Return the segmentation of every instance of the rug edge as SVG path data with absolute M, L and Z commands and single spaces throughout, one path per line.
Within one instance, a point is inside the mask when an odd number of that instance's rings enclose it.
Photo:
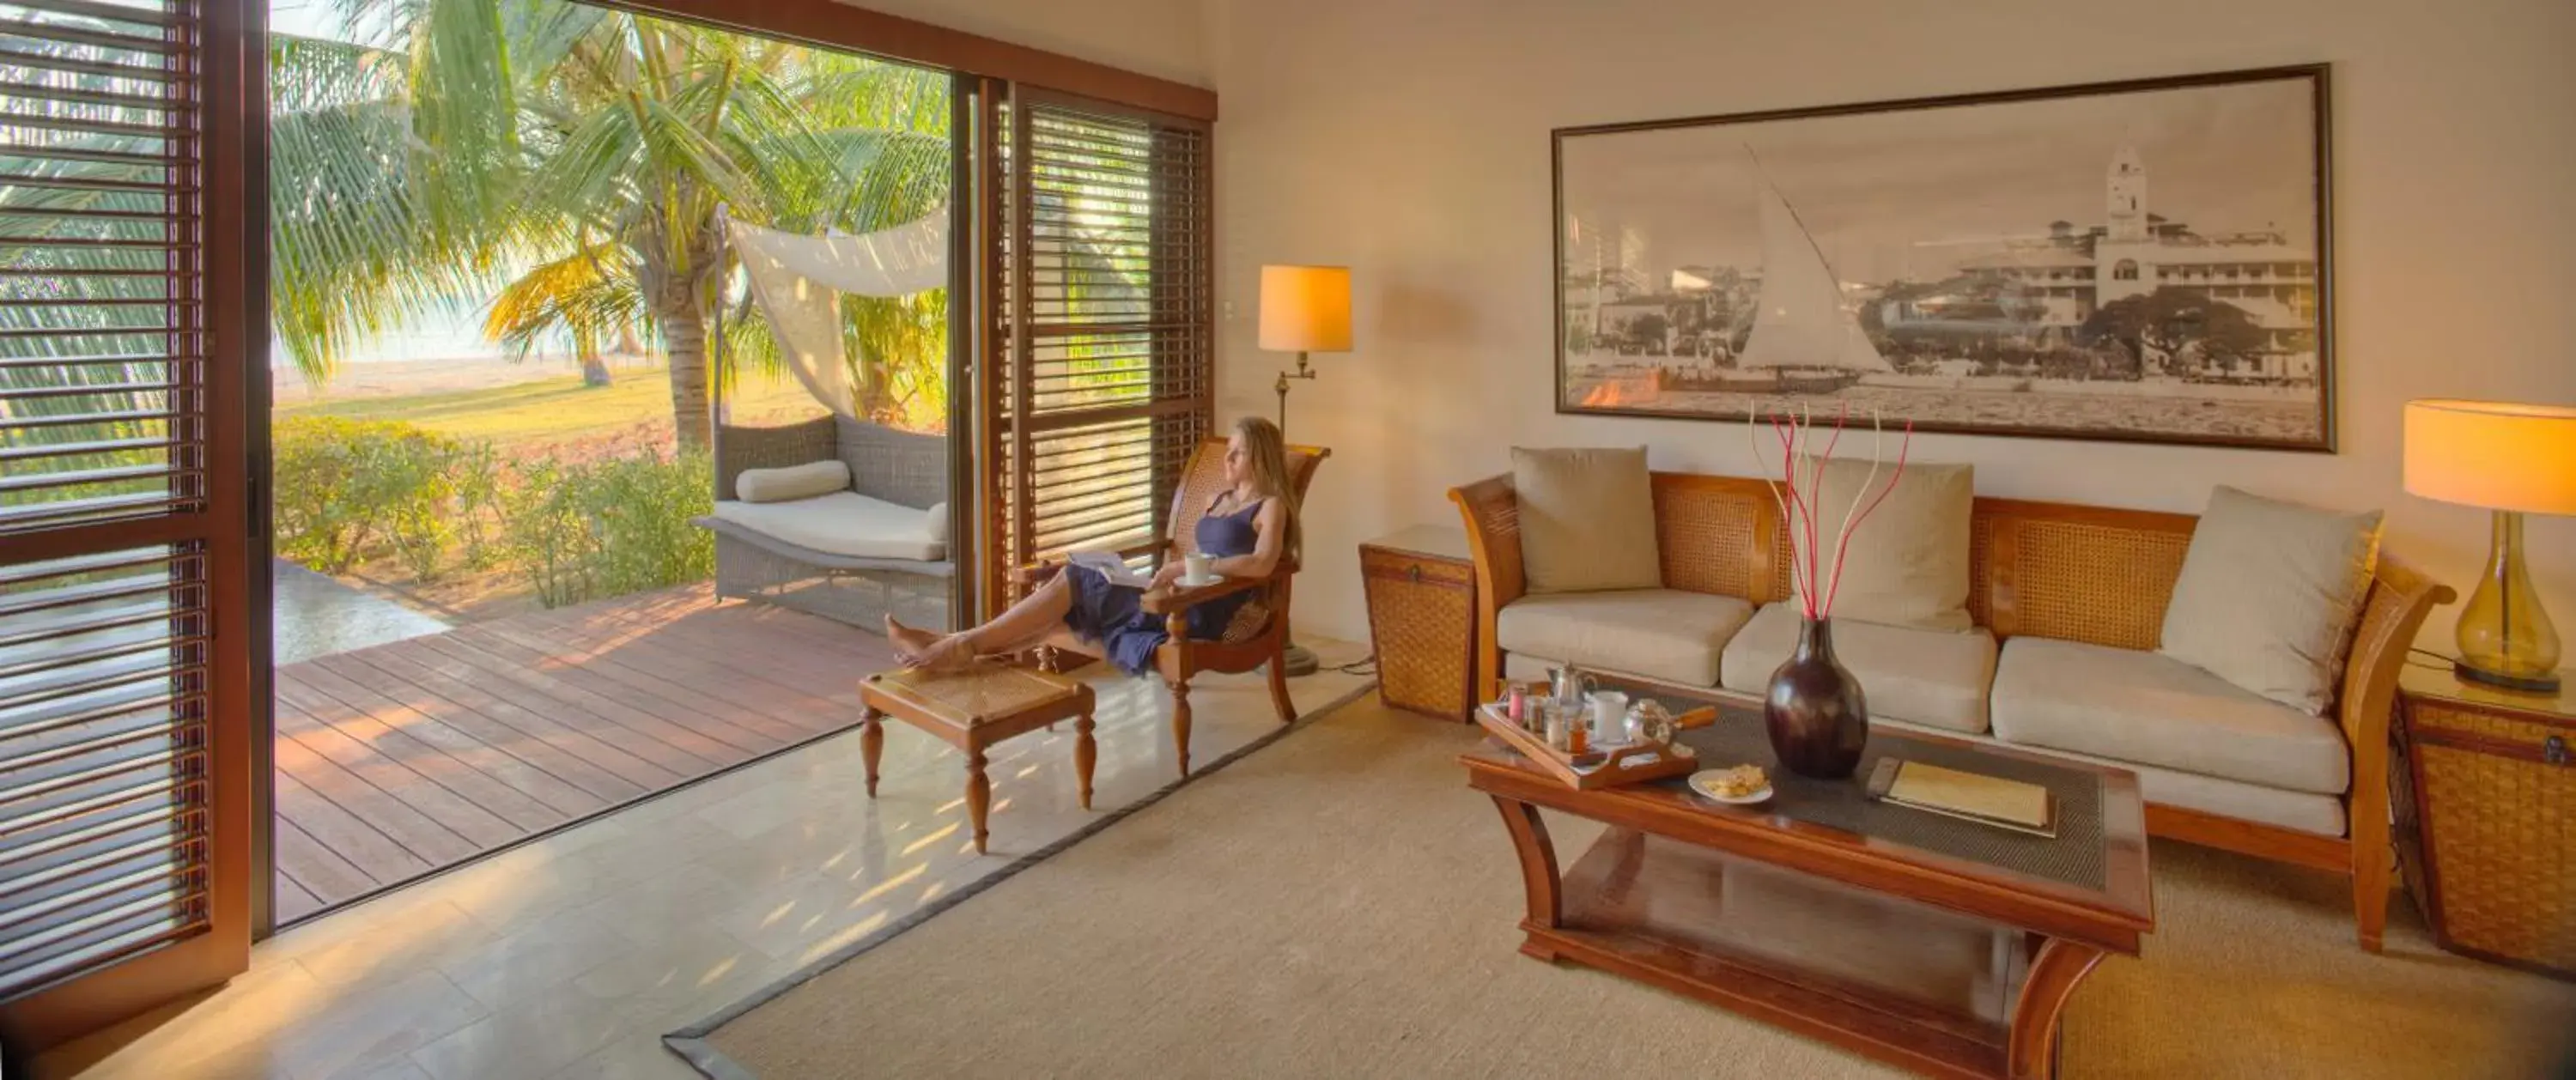
M 1379 689 L 1379 680 L 1372 678 L 1325 704 L 1305 711 L 1296 719 L 1115 810 L 863 938 L 758 989 L 711 1015 L 661 1036 L 664 1047 L 709 1080 L 757 1080 L 756 1075 L 713 1046 L 712 1033 L 741 1016 L 907 932 L 974 896 L 1055 856 L 1095 834 L 1307 726 Z

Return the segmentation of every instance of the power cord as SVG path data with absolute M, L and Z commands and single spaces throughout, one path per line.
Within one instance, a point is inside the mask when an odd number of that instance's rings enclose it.
M 2447 670 L 2453 669 L 2456 663 L 2456 658 L 2440 652 L 2410 645 L 2408 665 L 2431 669 L 2436 668 Z M 2417 657 L 2430 657 L 2439 663 L 2428 662 Z
M 1334 670 L 1340 673 L 1358 676 L 1375 677 L 1379 675 L 1377 654 L 1373 651 L 1362 660 L 1350 664 L 1337 666 Z

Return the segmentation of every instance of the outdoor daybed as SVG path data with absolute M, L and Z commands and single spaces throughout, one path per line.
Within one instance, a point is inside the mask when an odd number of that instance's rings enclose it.
M 943 436 L 905 432 L 837 415 L 773 429 L 720 425 L 717 430 L 714 512 L 693 522 L 715 534 L 718 597 L 762 600 L 871 628 L 887 612 L 924 627 L 946 628 L 955 565 L 947 529 L 947 445 Z M 811 480 L 816 465 L 835 462 L 847 470 L 847 485 L 817 492 L 788 489 L 795 497 L 771 497 L 762 484 L 742 485 L 746 470 L 787 470 Z M 839 472 L 824 464 L 820 472 L 837 480 Z M 754 479 L 769 481 L 788 474 L 772 472 Z

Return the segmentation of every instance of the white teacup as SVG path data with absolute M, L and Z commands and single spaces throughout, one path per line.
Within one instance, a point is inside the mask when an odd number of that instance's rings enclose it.
M 1597 691 L 1590 695 L 1588 702 L 1592 740 L 1599 745 L 1619 745 L 1629 740 L 1624 725 L 1629 702 L 1629 695 L 1614 691 Z
M 1206 552 L 1185 554 L 1184 559 L 1184 583 L 1194 585 L 1208 583 L 1214 575 L 1212 569 L 1213 557 Z

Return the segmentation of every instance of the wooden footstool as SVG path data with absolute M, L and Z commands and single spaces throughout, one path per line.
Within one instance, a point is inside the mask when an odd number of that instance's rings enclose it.
M 1096 749 L 1093 734 L 1094 693 L 1088 685 L 1051 673 L 982 662 L 963 671 L 937 674 L 908 669 L 867 676 L 860 684 L 863 712 L 862 746 L 868 796 L 876 796 L 883 739 L 881 719 L 889 715 L 930 733 L 962 751 L 967 759 L 966 795 L 976 852 L 985 853 L 991 788 L 986 774 L 986 748 L 1003 740 L 1071 718 L 1076 720 L 1075 762 L 1080 806 L 1090 810 Z

